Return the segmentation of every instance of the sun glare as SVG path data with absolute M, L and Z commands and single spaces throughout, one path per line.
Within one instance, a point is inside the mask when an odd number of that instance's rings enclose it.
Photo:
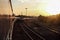
M 46 1 L 42 1 L 38 7 L 39 10 L 43 10 L 47 12 L 46 14 L 45 12 L 46 16 L 48 12 L 49 15 L 55 15 L 60 13 L 60 0 L 44 0 Z
M 28 9 L 28 13 L 31 13 L 29 12 L 33 13 L 31 12 L 34 11 L 35 8 L 37 12 L 35 14 L 35 12 L 33 12 L 34 14 L 35 16 L 36 14 L 37 13 L 39 13 L 40 16 L 40 14 L 44 16 L 47 15 L 45 16 L 55 15 L 60 13 L 60 0 L 17 0 L 22 3 L 19 4 L 21 4 L 20 7 L 21 7 L 20 10 L 23 11 L 24 14 L 23 8 L 27 7 Z M 21 11 L 17 12 L 20 13 L 20 12 Z M 31 8 L 32 10 L 30 10 Z M 29 15 L 31 14 L 29 14 L 27 14 Z M 16 5 L 17 5 L 17 4 L 16 3 Z M 19 6 L 19 5 L 18 4 L 18 6 Z M 29 5 L 29 6 L 28 7 L 28 5 Z M 39 11 L 37 11 L 37 10 L 38 10 Z
M 49 1 L 45 9 L 43 9 L 51 15 L 55 15 L 60 13 L 60 4 L 59 0 L 49 0 Z

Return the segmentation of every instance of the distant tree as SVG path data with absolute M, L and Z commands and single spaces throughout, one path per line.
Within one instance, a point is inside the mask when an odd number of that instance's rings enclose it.
M 14 12 L 12 15 L 13 16 L 15 16 Z
M 41 22 L 47 22 L 47 17 L 40 15 L 39 17 L 38 15 L 38 20 Z
M 60 14 L 58 15 L 57 16 L 57 25 L 60 26 Z

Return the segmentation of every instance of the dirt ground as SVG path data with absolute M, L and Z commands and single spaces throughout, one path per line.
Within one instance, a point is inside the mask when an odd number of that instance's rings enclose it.
M 8 17 L 3 16 L 1 17 L 0 15 L 0 40 L 4 40 L 6 37 L 10 27 L 11 27 L 11 19 Z

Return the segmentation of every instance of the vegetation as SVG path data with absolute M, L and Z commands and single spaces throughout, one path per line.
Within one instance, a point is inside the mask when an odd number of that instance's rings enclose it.
M 60 27 L 59 23 L 60 25 L 60 14 L 56 15 L 50 16 L 47 17 L 39 15 L 41 16 L 38 16 L 38 21 L 41 22 L 48 24 L 46 25 L 51 25 L 58 26 L 59 25 Z

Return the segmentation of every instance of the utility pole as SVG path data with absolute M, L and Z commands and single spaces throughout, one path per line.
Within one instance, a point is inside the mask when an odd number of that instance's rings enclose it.
M 27 15 L 27 9 L 29 8 L 25 8 L 26 10 L 26 17 Z
M 13 26 L 12 19 L 12 15 L 14 15 L 13 11 L 12 2 L 13 1 L 9 0 L 9 3 L 11 8 L 12 14 L 9 22 L 10 24 L 10 29 L 9 27 L 8 33 L 6 39 L 7 40 L 12 40 L 12 32 L 13 28 L 12 24 Z
M 9 1 L 11 7 L 12 15 L 15 14 L 13 12 L 12 1 L 10 0 Z

